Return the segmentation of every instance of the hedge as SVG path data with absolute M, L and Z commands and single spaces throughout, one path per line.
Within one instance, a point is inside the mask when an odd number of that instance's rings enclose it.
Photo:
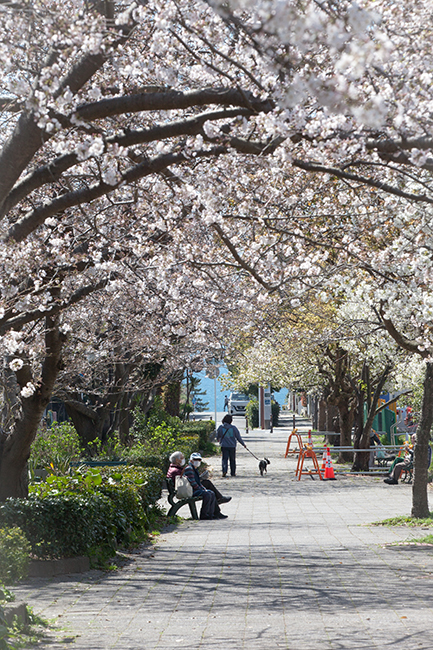
M 16 526 L 0 528 L 0 580 L 3 584 L 8 585 L 13 584 L 26 576 L 28 572 L 29 558 L 31 548 L 30 544 L 22 530 Z M 3 595 L 0 589 L 0 600 Z
M 188 436 L 183 435 L 179 437 L 170 452 L 154 453 L 150 453 L 144 449 L 141 451 L 139 446 L 131 448 L 130 452 L 122 457 L 132 465 L 146 468 L 159 469 L 165 477 L 169 466 L 169 457 L 172 452 L 180 450 L 184 454 L 186 458 L 189 458 L 190 454 L 196 451 L 202 450 L 200 443 L 199 435 L 193 435 L 189 434 Z
M 246 412 L 248 419 L 249 426 L 253 429 L 259 427 L 259 406 L 258 399 L 254 398 L 249 401 L 246 408 Z M 272 421 L 273 427 L 278 426 L 279 422 L 280 406 L 278 402 L 272 401 L 271 403 Z
M 114 553 L 116 546 L 115 540 L 114 511 L 113 503 L 106 495 L 94 493 L 40 497 L 32 494 L 28 499 L 10 498 L 0 505 L 0 526 L 18 526 L 25 534 L 30 544 L 32 554 L 39 558 L 57 558 L 87 555 L 99 547 L 108 548 Z

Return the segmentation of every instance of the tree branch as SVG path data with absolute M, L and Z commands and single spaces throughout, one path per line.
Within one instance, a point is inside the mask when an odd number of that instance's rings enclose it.
M 211 104 L 226 106 L 237 106 L 246 108 L 257 113 L 269 112 L 274 108 L 274 104 L 269 100 L 262 100 L 254 96 L 251 92 L 234 89 L 221 88 L 217 89 L 208 88 L 202 90 L 185 92 L 173 91 L 150 93 L 144 93 L 127 96 L 106 99 L 90 104 L 86 104 L 78 107 L 75 113 L 77 118 L 88 121 L 98 119 L 102 119 L 126 113 L 149 111 L 182 109 Z
M 410 352 L 418 354 L 424 358 L 429 357 L 431 353 L 428 351 L 420 351 L 418 345 L 412 341 L 411 341 L 397 330 L 391 320 L 387 319 L 384 315 L 383 306 L 381 305 L 379 309 L 380 315 L 386 329 L 390 335 L 396 342 L 400 347 Z
M 115 135 L 106 139 L 106 144 L 116 144 L 125 147 L 152 142 L 185 135 L 196 135 L 201 132 L 205 122 L 244 116 L 248 117 L 254 114 L 248 109 L 240 108 L 231 110 L 215 111 L 203 113 L 195 117 L 162 125 L 158 125 L 151 128 L 127 132 L 122 135 Z M 35 170 L 14 187 L 2 206 L 0 213 L 0 219 L 21 200 L 34 190 L 39 188 L 45 184 L 59 180 L 65 171 L 80 163 L 77 154 L 71 153 L 59 157 L 52 162 Z
M 341 179 L 350 180 L 367 185 L 367 186 L 374 187 L 390 194 L 404 198 L 416 202 L 425 202 L 423 203 L 433 204 L 433 198 L 429 198 L 424 194 L 414 194 L 406 192 L 381 181 L 377 181 L 371 178 L 366 177 L 346 172 L 336 168 L 328 167 L 318 164 L 304 162 L 298 159 L 294 159 L 292 165 L 306 171 L 326 173 Z
M 24 325 L 30 322 L 46 317 L 53 317 L 57 314 L 80 301 L 89 295 L 105 287 L 114 276 L 111 274 L 109 278 L 105 278 L 97 283 L 82 287 L 76 291 L 66 300 L 62 302 L 58 301 L 54 303 L 51 307 L 44 310 L 40 309 L 36 309 L 10 318 L 7 316 L 0 320 L 0 337 L 10 330 L 18 330 Z
M 269 292 L 275 291 L 275 287 L 265 282 L 257 272 L 246 262 L 242 258 L 238 253 L 235 247 L 231 242 L 222 229 L 218 224 L 215 223 L 211 225 L 217 233 L 222 242 L 223 242 L 230 251 L 235 260 L 237 261 L 240 267 L 248 271 L 255 280 Z

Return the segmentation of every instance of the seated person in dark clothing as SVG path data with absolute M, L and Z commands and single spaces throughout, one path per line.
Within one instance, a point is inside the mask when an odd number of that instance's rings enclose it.
M 202 496 L 203 500 L 200 519 L 225 518 L 228 516 L 222 514 L 218 505 L 229 502 L 232 498 L 223 496 L 210 480 L 201 478 L 198 469 L 201 463 L 202 459 L 201 455 L 197 453 L 191 455 L 189 464 L 185 466 L 185 458 L 182 452 L 178 451 L 170 455 L 170 465 L 166 477 L 175 479 L 176 475 L 185 475 L 193 487 L 193 496 Z
M 392 464 L 388 478 L 384 479 L 385 483 L 393 485 L 394 484 L 398 484 L 398 481 L 403 470 L 407 468 L 408 469 L 412 467 L 414 452 L 414 448 L 416 440 L 416 436 L 414 433 L 411 437 L 411 445 L 407 449 L 405 456 L 400 458 L 395 459 L 394 463 Z M 429 456 L 431 460 L 431 449 L 429 446 Z

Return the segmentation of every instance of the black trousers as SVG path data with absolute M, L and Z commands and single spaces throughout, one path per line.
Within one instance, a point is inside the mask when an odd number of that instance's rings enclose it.
M 215 497 L 215 503 L 214 510 L 213 514 L 215 515 L 220 513 L 220 509 L 217 500 L 222 498 L 222 496 L 223 496 L 210 480 L 206 479 L 202 479 L 201 482 L 202 485 L 205 489 L 210 491 L 214 493 Z
M 230 472 L 231 476 L 236 476 L 236 448 L 232 447 L 227 447 L 223 446 L 221 447 L 222 455 L 222 470 L 223 474 L 227 474 L 228 469 L 228 465 L 230 462 Z

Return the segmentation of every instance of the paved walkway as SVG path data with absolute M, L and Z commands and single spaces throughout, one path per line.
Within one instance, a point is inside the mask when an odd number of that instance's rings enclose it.
M 412 489 L 409 485 L 387 486 L 377 477 L 340 478 L 336 481 L 321 482 L 304 476 L 300 482 L 294 479 L 295 459 L 284 459 L 288 430 L 276 429 L 273 434 L 254 431 L 245 437 L 248 447 L 259 457 L 267 456 L 271 460 L 266 477 L 260 477 L 257 461 L 243 449 L 238 450 L 238 478 L 224 479 L 215 471 L 215 483 L 234 499 L 222 508 L 229 518 L 217 521 L 187 521 L 162 535 L 154 548 L 136 553 L 122 569 L 111 574 L 94 571 L 82 575 L 30 580 L 15 591 L 46 618 L 55 619 L 61 628 L 43 648 L 74 648 L 78 650 L 169 650 L 183 646 L 196 649 L 228 649 L 352 650 L 432 648 L 433 548 L 389 545 L 421 535 L 420 530 L 370 526 L 372 522 L 400 514 L 410 514 Z M 219 459 L 213 459 L 214 469 L 219 470 Z

